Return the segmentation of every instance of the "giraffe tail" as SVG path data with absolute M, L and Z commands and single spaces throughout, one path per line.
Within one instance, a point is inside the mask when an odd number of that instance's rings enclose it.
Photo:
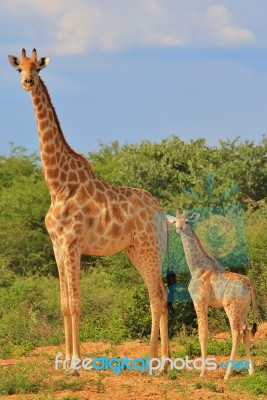
M 252 285 L 251 287 L 251 297 L 252 301 L 253 319 L 253 325 L 251 331 L 252 336 L 254 337 L 258 329 L 258 322 L 257 324 L 258 317 L 258 313 L 257 306 L 254 289 Z
M 176 283 L 176 277 L 175 272 L 171 270 L 170 253 L 170 236 L 169 225 L 167 222 L 167 264 L 168 262 L 167 269 L 167 274 L 166 278 L 167 282 L 167 294 L 168 300 L 167 298 L 168 306 L 168 310 L 169 314 L 173 313 L 174 312 L 173 301 L 173 293 L 174 287 Z

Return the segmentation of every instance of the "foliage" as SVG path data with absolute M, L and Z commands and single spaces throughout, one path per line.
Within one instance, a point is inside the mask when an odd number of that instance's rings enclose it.
M 254 284 L 255 292 L 256 297 L 259 309 L 259 315 L 260 319 L 266 319 L 267 313 L 267 296 L 266 291 L 267 279 L 266 256 L 267 255 L 266 248 L 267 241 L 266 237 L 267 201 L 262 201 L 257 203 L 257 208 L 255 211 L 248 209 L 246 217 L 247 225 L 246 225 L 250 259 L 250 264 L 247 273 L 248 276 Z
M 267 141 L 264 136 L 261 143 L 234 141 L 221 141 L 218 147 L 208 147 L 203 138 L 185 143 L 175 135 L 158 143 L 142 142 L 138 145 L 113 143 L 109 145 L 101 144 L 98 151 L 89 153 L 89 159 L 102 178 L 114 184 L 141 187 L 149 190 L 167 210 L 200 208 L 209 210 L 216 206 L 227 208 L 232 204 L 242 204 L 246 211 L 245 218 L 250 264 L 247 269 L 242 265 L 236 265 L 237 270 L 247 274 L 254 284 L 261 320 L 267 317 L 266 282 L 266 219 L 267 215 L 266 198 L 266 153 Z M 26 149 L 12 145 L 9 156 L 0 156 L 0 343 L 1 354 L 25 353 L 38 344 L 58 343 L 64 340 L 60 313 L 59 284 L 53 277 L 57 272 L 50 239 L 43 223 L 50 201 L 38 158 L 35 154 L 28 155 Z M 110 340 L 118 342 L 127 338 L 137 338 L 150 335 L 150 316 L 148 296 L 142 279 L 125 254 L 121 253 L 115 256 L 102 258 L 89 256 L 82 257 L 82 307 L 81 340 Z M 188 301 L 180 301 L 173 304 L 174 311 L 170 316 L 170 335 L 174 337 L 185 323 L 188 334 L 197 326 L 193 303 Z M 187 265 L 182 263 L 182 248 L 177 239 L 172 250 L 178 252 L 179 264 L 184 266 L 177 273 L 177 280 L 186 286 L 189 278 Z M 225 314 L 213 309 L 210 314 L 210 329 L 215 331 L 228 326 Z
M 89 158 L 102 178 L 115 184 L 145 188 L 161 201 L 166 208 L 192 208 L 204 204 L 188 198 L 183 192 L 184 188 L 189 187 L 196 192 L 206 205 L 216 205 L 220 204 L 222 197 L 232 185 L 239 185 L 240 190 L 233 199 L 246 205 L 252 204 L 266 197 L 266 182 L 267 166 L 266 161 L 267 139 L 263 137 L 262 142 L 257 145 L 252 141 L 241 142 L 238 138 L 233 141 L 220 141 L 220 147 L 208 147 L 203 139 L 191 140 L 187 144 L 176 136 L 163 140 L 159 143 L 144 141 L 137 145 L 125 145 L 120 148 L 117 142 L 113 142 L 110 146 L 101 144 L 98 153 L 89 152 Z M 205 177 L 208 172 L 213 173 L 215 177 L 214 187 L 215 191 L 212 202 L 209 202 L 209 195 L 205 186 Z
M 33 155 L 27 156 L 24 153 L 24 149 L 18 148 L 12 148 L 12 152 L 10 157 L 0 157 L 0 255 L 0 267 L 7 267 L 12 271 L 18 273 L 37 272 L 43 272 L 51 270 L 51 263 L 53 256 L 50 241 L 44 225 L 44 217 L 49 206 L 49 198 L 40 167 L 37 162 L 37 157 Z
M 58 323 L 61 322 L 59 303 L 59 287 L 58 283 L 54 278 L 44 277 L 38 278 L 17 276 L 9 287 L 0 287 L 0 356 L 5 357 L 12 355 L 21 355 L 30 351 L 37 345 L 54 344 L 62 342 L 63 338 L 62 326 Z

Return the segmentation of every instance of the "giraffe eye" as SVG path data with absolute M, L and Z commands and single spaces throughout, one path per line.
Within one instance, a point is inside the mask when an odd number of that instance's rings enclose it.
M 37 72 L 38 74 L 41 70 L 41 68 L 37 68 Z
M 22 70 L 21 69 L 21 68 L 18 68 L 17 70 L 20 74 Z

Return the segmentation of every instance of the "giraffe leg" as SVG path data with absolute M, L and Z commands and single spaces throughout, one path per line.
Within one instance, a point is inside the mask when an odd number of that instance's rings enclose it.
M 68 317 L 71 321 L 71 335 L 72 341 L 71 345 L 72 349 L 72 359 L 81 359 L 80 346 L 79 332 L 80 322 L 80 310 L 81 306 L 80 299 L 80 254 L 77 247 L 75 246 L 71 249 L 63 249 L 62 252 L 66 274 L 67 279 L 68 297 L 68 302 L 70 318 Z M 77 370 L 70 369 L 69 373 L 73 375 L 78 375 Z
M 168 337 L 168 308 L 166 298 L 163 306 L 163 310 L 161 314 L 160 321 L 160 328 L 161 348 L 161 355 L 166 358 L 170 358 L 169 338 Z M 162 291 L 165 291 L 164 287 Z
M 232 299 L 232 302 L 224 306 L 227 315 L 229 319 L 231 329 L 232 337 L 232 349 L 229 362 L 226 373 L 224 377 L 224 380 L 228 380 L 232 374 L 233 370 L 233 365 L 232 365 L 235 361 L 236 354 L 241 338 L 241 332 L 243 325 L 244 321 L 241 321 L 240 316 L 240 305 L 239 308 L 236 304 L 236 303 L 235 299 Z
M 199 338 L 201 349 L 201 355 L 203 366 L 201 370 L 201 372 L 200 377 L 204 377 L 206 373 L 206 366 L 207 350 L 208 328 L 208 309 L 207 304 L 203 301 L 205 300 L 199 300 L 198 302 L 194 302 L 194 305 L 197 316 L 198 322 L 198 328 Z
M 244 310 L 242 319 L 244 322 L 244 326 L 242 334 L 242 341 L 245 348 L 247 360 L 249 363 L 249 370 L 248 368 L 249 375 L 253 374 L 254 372 L 254 368 L 250 351 L 250 333 L 248 329 L 247 330 L 246 320 L 247 314 L 251 299 L 249 297 L 249 301 L 247 305 Z
M 161 278 L 159 264 L 157 255 L 150 255 L 149 259 L 145 258 L 142 261 L 142 256 L 138 255 L 141 253 L 135 250 L 133 246 L 131 246 L 126 249 L 128 255 L 143 278 L 149 294 L 152 322 L 151 330 L 150 351 L 150 358 L 158 358 L 158 344 L 159 330 L 160 328 L 161 340 L 161 353 L 162 357 L 169 358 L 170 354 L 169 350 L 168 333 L 168 313 L 166 293 Z M 167 364 L 165 364 L 165 368 L 167 368 Z
M 63 315 L 64 323 L 65 343 L 66 347 L 65 358 L 70 360 L 65 365 L 67 369 L 70 367 L 70 361 L 72 357 L 72 351 L 73 353 L 72 344 L 72 323 L 70 310 L 69 306 L 69 302 L 68 287 L 67 279 L 62 252 L 59 246 L 55 243 L 53 243 L 54 252 L 59 273 L 60 285 L 61 310 Z
M 159 274 L 158 281 L 156 291 L 151 290 L 149 280 L 144 280 L 148 288 L 150 300 L 152 317 L 151 340 L 151 345 L 150 356 L 152 359 L 154 351 L 156 353 L 155 357 L 157 357 L 159 331 L 160 331 L 161 347 L 161 358 L 170 358 L 170 354 L 168 336 L 168 311 L 166 295 L 164 287 L 160 276 Z M 168 367 L 169 363 L 167 360 L 161 368 L 161 371 L 166 371 Z
M 242 341 L 244 345 L 246 353 L 247 360 L 249 363 L 249 370 L 248 368 L 249 375 L 252 375 L 254 372 L 254 368 L 250 351 L 250 342 L 249 344 L 250 333 L 246 326 L 245 329 L 242 339 Z

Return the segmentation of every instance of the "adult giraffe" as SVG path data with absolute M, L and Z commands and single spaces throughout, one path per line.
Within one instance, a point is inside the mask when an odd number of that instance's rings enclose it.
M 166 294 L 161 277 L 161 264 L 165 245 L 167 224 L 162 209 L 150 193 L 141 189 L 114 186 L 100 180 L 85 157 L 75 152 L 69 145 L 64 137 L 57 115 L 45 85 L 39 75 L 39 71 L 48 65 L 50 57 L 43 57 L 37 60 L 37 51 L 33 49 L 31 58 L 27 57 L 23 48 L 20 61 L 16 56 L 10 55 L 9 60 L 12 66 L 19 72 L 23 88 L 30 92 L 37 121 L 42 162 L 45 178 L 51 197 L 51 205 L 45 219 L 46 226 L 52 241 L 60 279 L 61 308 L 64 319 L 66 350 L 66 358 L 77 358 L 81 359 L 79 337 L 80 311 L 80 254 L 101 255 L 111 255 L 125 249 L 127 253 L 144 280 L 149 293 L 152 318 L 150 357 L 157 357 L 159 329 L 160 328 L 162 356 L 169 357 L 167 310 Z M 75 372 L 69 367 L 70 374 Z

